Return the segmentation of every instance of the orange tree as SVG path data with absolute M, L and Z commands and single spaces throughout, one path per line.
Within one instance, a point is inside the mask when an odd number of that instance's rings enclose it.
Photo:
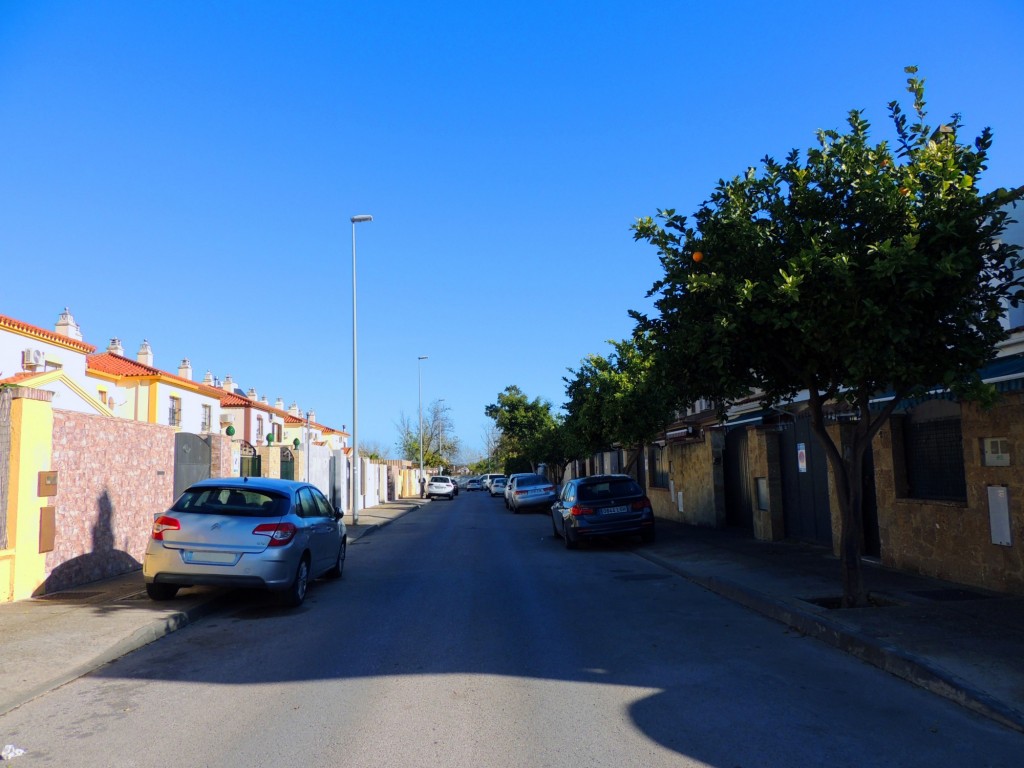
M 981 193 L 978 184 L 993 137 L 987 128 L 971 144 L 960 142 L 960 115 L 934 129 L 927 124 L 923 81 L 908 67 L 908 90 L 914 97 L 912 116 L 895 101 L 888 105 L 896 134 L 895 147 L 869 141 L 870 125 L 858 110 L 849 113 L 847 132 L 819 131 L 816 145 L 803 155 L 795 150 L 781 163 L 766 157 L 760 169 L 720 183 L 690 222 L 670 209 L 635 222 L 634 236 L 657 246 L 665 275 L 652 287 L 657 313 L 634 316 L 655 341 L 655 354 L 679 400 L 706 397 L 726 404 L 755 390 L 765 406 L 807 398 L 813 431 L 824 447 L 835 479 L 841 520 L 839 538 L 844 606 L 863 605 L 867 599 L 861 567 L 863 533 L 861 480 L 864 458 L 873 438 L 901 399 L 941 384 L 965 397 L 984 401 L 993 395 L 978 373 L 1005 334 L 1000 322 L 1005 302 L 1021 299 L 1020 248 L 998 242 L 1008 221 L 1008 210 L 1024 193 L 1024 188 Z M 829 407 L 848 408 L 856 422 L 841 451 L 826 429 L 825 413 Z M 893 394 L 886 407 L 872 412 L 868 401 L 883 390 Z

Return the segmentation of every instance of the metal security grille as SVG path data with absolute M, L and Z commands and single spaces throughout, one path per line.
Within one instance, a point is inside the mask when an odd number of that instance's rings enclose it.
M 905 425 L 905 440 L 907 479 L 911 498 L 941 500 L 966 501 L 966 486 L 961 425 L 959 418 L 917 423 L 911 422 Z
M 669 475 L 666 449 L 657 445 L 652 445 L 649 449 L 648 465 L 650 469 L 650 485 L 653 487 L 664 488 L 669 488 Z

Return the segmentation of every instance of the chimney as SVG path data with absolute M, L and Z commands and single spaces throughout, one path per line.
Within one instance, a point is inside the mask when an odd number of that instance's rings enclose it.
M 225 379 L 221 387 L 226 391 L 230 393 L 234 393 L 235 387 L 234 383 L 230 374 L 228 374 Z
M 214 382 L 214 378 L 211 371 L 208 369 L 202 381 L 203 385 L 215 386 Z
M 297 417 L 301 415 L 297 403 L 293 401 L 293 403 L 289 406 L 288 411 L 289 414 Z
M 124 349 L 119 338 L 116 337 L 111 339 L 106 352 L 123 357 L 124 357 Z
M 269 401 L 267 395 L 263 395 L 260 399 L 260 402 L 263 404 L 269 405 Z
M 285 408 L 283 399 L 279 396 L 275 401 L 274 408 L 281 410 Z
M 257 392 L 254 387 L 250 387 L 246 395 L 249 399 L 254 401 L 258 400 Z
M 137 362 L 153 368 L 154 360 L 152 349 L 147 340 L 144 339 L 137 353 Z
M 66 306 L 63 311 L 59 316 L 55 329 L 55 332 L 59 334 L 75 340 L 81 341 L 83 337 L 80 329 Z
M 311 409 L 308 413 L 308 419 L 311 423 L 316 421 L 316 416 L 315 411 Z
M 178 376 L 191 381 L 193 372 L 191 364 L 188 358 L 184 358 L 181 362 L 178 369 Z

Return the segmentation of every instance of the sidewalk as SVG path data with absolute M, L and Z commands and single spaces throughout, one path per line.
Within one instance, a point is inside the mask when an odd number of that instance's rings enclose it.
M 197 587 L 182 590 L 170 603 L 155 603 L 146 596 L 142 574 L 140 570 L 43 597 L 0 604 L 0 716 L 42 694 L 89 673 L 118 658 L 216 611 L 224 589 Z M 400 500 L 360 511 L 359 525 L 348 524 L 349 540 L 354 541 L 421 505 L 420 500 Z
M 1024 597 L 1012 597 L 865 564 L 865 578 L 869 591 L 885 605 L 870 608 L 837 610 L 815 603 L 840 596 L 839 563 L 826 548 L 804 544 L 755 542 L 746 533 L 698 528 L 659 519 L 658 541 L 631 551 L 725 597 L 803 632 L 1016 730 L 1024 732 Z M 183 591 L 170 606 L 151 602 L 145 595 L 140 571 L 42 598 L 0 605 L 0 715 L 45 692 L 85 674 L 215 610 L 222 591 L 197 588 Z M 360 511 L 360 526 L 348 526 L 353 541 L 420 506 L 420 500 L 402 500 Z

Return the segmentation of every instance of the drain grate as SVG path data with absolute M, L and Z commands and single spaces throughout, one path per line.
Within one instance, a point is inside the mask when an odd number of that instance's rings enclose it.
M 92 591 L 63 591 L 39 596 L 35 599 L 48 600 L 87 600 L 99 596 L 102 592 Z
M 972 600 L 989 599 L 991 595 L 984 594 L 969 590 L 956 588 L 938 588 L 940 589 L 922 590 L 911 592 L 916 596 L 935 601 L 965 601 Z

